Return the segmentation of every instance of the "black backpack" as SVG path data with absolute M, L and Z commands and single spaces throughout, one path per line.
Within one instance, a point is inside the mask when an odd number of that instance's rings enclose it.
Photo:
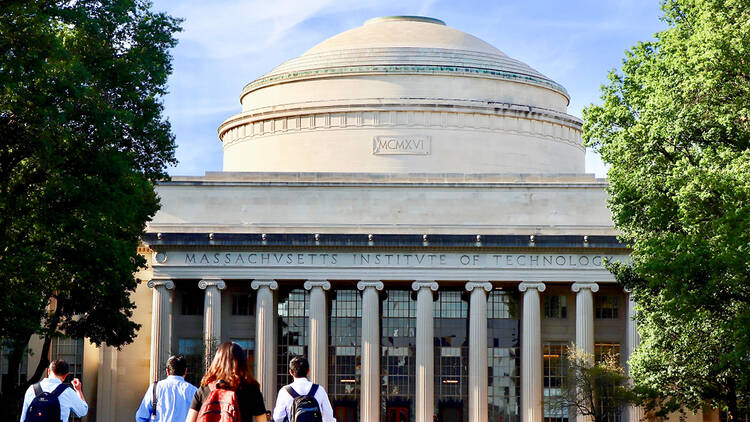
M 319 386 L 317 384 L 313 384 L 309 392 L 305 396 L 300 395 L 289 385 L 285 386 L 286 391 L 292 396 L 293 400 L 289 416 L 289 422 L 322 422 L 322 414 L 318 403 L 314 396 Z
M 33 385 L 35 397 L 30 404 L 26 414 L 25 422 L 57 422 L 61 420 L 61 411 L 59 397 L 69 386 L 62 384 L 58 385 L 52 392 L 44 392 L 41 388 L 41 384 L 37 383 Z

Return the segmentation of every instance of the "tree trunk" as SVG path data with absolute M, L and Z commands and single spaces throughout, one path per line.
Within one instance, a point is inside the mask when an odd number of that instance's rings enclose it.
M 731 422 L 737 419 L 739 415 L 739 412 L 737 400 L 736 384 L 734 378 L 730 378 L 728 381 L 727 390 L 727 421 Z

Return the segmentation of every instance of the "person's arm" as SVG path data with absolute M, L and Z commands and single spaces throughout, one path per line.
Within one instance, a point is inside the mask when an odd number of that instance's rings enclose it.
M 150 384 L 136 413 L 135 418 L 136 422 L 149 422 L 151 416 L 153 412 L 153 405 L 152 400 L 153 394 L 152 392 L 153 384 Z
M 185 420 L 185 422 L 196 422 L 198 414 L 198 413 L 199 412 L 194 409 L 190 409 Z
M 322 386 L 319 386 L 317 391 L 315 397 L 319 404 L 321 409 L 322 417 L 324 422 L 337 422 L 333 414 L 333 410 L 326 391 Z
M 287 417 L 287 399 L 292 397 L 282 388 L 278 393 L 276 402 L 272 417 L 273 422 L 284 422 Z
M 88 412 L 88 405 L 84 397 L 82 390 L 82 383 L 78 378 L 74 378 L 72 382 L 73 387 L 77 393 L 77 398 L 76 396 L 72 402 L 71 409 L 79 418 L 85 416 Z
M 201 390 L 200 388 L 196 390 L 191 403 L 190 408 L 186 417 L 185 422 L 195 422 L 197 419 L 199 410 L 200 410 L 204 398 L 201 394 Z

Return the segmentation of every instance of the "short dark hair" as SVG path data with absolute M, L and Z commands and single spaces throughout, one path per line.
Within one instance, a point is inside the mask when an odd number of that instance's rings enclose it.
M 166 366 L 167 371 L 172 375 L 176 375 L 181 376 L 185 374 L 187 369 L 187 362 L 185 357 L 180 354 L 172 356 L 168 359 Z
M 309 370 L 309 364 L 308 360 L 304 357 L 300 356 L 296 356 L 290 361 L 289 366 L 291 372 L 294 377 L 298 378 L 307 377 Z
M 52 372 L 57 376 L 66 376 L 69 372 L 69 364 L 64 360 L 56 360 L 51 363 L 49 367 Z

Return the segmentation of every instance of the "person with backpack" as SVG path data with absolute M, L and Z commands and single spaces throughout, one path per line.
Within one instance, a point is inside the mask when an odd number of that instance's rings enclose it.
M 313 383 L 306 378 L 309 371 L 309 363 L 305 357 L 297 356 L 292 359 L 289 364 L 289 372 L 294 378 L 292 383 L 279 390 L 273 415 L 273 422 L 336 422 L 328 396 L 323 387 Z
M 47 377 L 29 387 L 25 394 L 20 422 L 58 422 L 63 421 L 67 422 L 71 411 L 78 417 L 84 417 L 88 411 L 88 405 L 84 397 L 80 380 L 76 378 L 72 380 L 72 388 L 64 382 L 69 373 L 69 364 L 63 360 L 54 360 L 47 369 Z
M 187 359 L 182 355 L 174 355 L 169 358 L 166 365 L 167 378 L 151 384 L 144 396 L 140 406 L 136 413 L 135 418 L 137 422 L 147 422 L 151 421 L 166 422 L 184 422 L 197 388 L 183 379 L 187 372 Z
M 201 380 L 201 386 L 195 394 L 185 422 L 266 422 L 265 414 L 266 410 L 258 382 L 250 375 L 245 352 L 237 343 L 225 342 L 219 346 L 208 370 Z

